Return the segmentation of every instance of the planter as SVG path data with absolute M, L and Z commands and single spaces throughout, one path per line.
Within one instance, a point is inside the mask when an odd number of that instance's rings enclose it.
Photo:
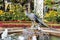
M 0 23 L 31 23 L 31 21 L 19 21 L 16 20 L 12 21 L 0 21 Z
M 0 21 L 0 27 L 10 27 L 8 28 L 13 27 L 30 27 L 31 25 L 31 21 Z
M 2 25 L 4 24 L 0 22 L 0 27 L 4 26 Z
M 48 23 L 49 27 L 54 28 L 59 28 L 60 30 L 60 24 L 49 24 Z

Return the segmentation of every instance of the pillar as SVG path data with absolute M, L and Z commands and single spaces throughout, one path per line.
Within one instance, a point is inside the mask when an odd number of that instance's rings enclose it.
M 39 18 L 43 19 L 43 0 L 34 0 L 34 11 L 36 14 L 36 16 L 37 14 Z

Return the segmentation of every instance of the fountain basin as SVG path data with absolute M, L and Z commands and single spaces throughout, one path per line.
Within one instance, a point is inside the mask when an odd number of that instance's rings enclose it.
M 18 35 L 23 32 L 23 29 L 17 28 L 8 28 L 9 30 L 9 34 L 16 34 L 16 36 L 20 36 Z M 60 38 L 60 33 L 48 32 L 46 33 L 48 33 L 48 37 L 50 37 L 50 40 L 59 40 Z M 49 30 L 47 28 L 43 30 Z M 42 29 L 43 29 L 43 28 L 42 27 Z M 1 31 L 0 30 L 0 32 L 1 32 Z M 15 37 L 15 36 L 14 35 L 14 37 Z

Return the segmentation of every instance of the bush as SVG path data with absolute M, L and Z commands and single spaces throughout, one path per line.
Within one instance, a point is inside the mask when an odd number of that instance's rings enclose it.
M 57 22 L 60 23 L 60 16 L 58 15 L 56 19 Z
M 0 21 L 4 21 L 17 20 L 28 20 L 30 19 L 26 17 L 24 13 L 24 8 L 23 10 L 24 6 L 23 8 L 20 4 L 14 4 L 16 5 L 12 4 L 11 6 L 13 7 L 7 12 L 2 12 L 4 11 L 0 10 Z M 8 6 L 8 8 L 9 8 L 9 7 Z
M 45 18 L 47 21 L 52 22 L 57 22 L 57 19 L 56 21 L 58 14 L 58 12 L 54 11 L 49 11 L 49 13 L 46 13 Z

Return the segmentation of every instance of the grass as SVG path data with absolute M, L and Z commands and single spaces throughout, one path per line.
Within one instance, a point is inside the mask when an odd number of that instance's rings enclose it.
M 51 40 L 60 40 L 60 37 L 51 36 Z

